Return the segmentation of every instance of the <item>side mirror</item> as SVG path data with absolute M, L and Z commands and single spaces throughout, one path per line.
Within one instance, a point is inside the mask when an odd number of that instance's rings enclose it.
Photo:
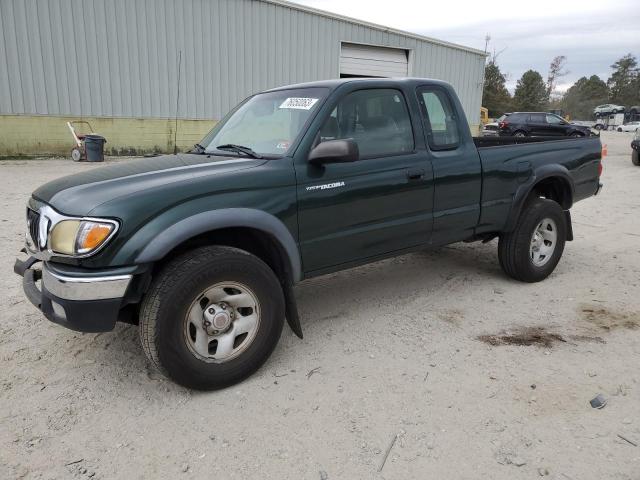
M 323 142 L 316 146 L 309 154 L 309 162 L 316 165 L 332 163 L 345 163 L 359 161 L 359 151 L 358 144 L 352 139 L 342 139 L 340 140 L 332 140 Z
M 569 124 L 565 121 L 562 121 L 558 123 L 561 125 L 565 125 Z

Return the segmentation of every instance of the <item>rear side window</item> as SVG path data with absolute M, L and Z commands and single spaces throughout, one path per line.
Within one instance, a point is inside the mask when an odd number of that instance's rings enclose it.
M 353 138 L 358 144 L 361 158 L 371 158 L 401 154 L 414 151 L 414 139 L 406 101 L 400 91 L 393 89 L 368 89 L 354 92 L 349 94 L 342 99 L 327 119 L 320 131 L 320 141 Z
M 419 90 L 419 99 L 425 120 L 426 129 L 428 142 L 431 149 L 438 150 L 455 149 L 459 144 L 459 133 L 457 120 L 453 106 L 448 96 L 445 91 L 437 88 L 423 88 Z
M 528 119 L 528 115 L 522 114 L 513 114 L 508 117 L 509 122 L 514 123 L 526 123 L 527 119 Z
M 530 116 L 529 121 L 532 123 L 546 123 L 545 116 L 544 114 L 530 114 Z

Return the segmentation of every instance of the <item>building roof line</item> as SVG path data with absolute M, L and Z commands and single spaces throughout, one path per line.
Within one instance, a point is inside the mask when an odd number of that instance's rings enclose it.
M 258 1 L 296 10 L 320 16 L 331 19 L 339 20 L 358 25 L 362 25 L 374 29 L 381 31 L 432 43 L 439 45 L 472 53 L 486 57 L 487 53 L 481 50 L 457 44 L 410 32 L 366 21 L 303 5 L 284 0 L 256 0 Z

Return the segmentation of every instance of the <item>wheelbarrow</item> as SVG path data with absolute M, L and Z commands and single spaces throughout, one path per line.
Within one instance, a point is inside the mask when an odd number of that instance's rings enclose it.
M 85 139 L 87 135 L 95 134 L 95 133 L 90 123 L 86 121 L 72 121 L 66 123 L 74 139 L 76 145 L 72 148 L 71 152 L 71 156 L 72 160 L 76 162 L 81 161 L 86 161 L 87 158 L 85 144 Z M 78 133 L 76 130 L 76 126 L 82 124 L 88 126 L 89 132 L 87 133 Z

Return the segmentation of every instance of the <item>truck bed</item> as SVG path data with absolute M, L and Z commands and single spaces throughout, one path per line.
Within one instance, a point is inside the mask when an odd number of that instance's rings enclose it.
M 481 204 L 482 213 L 478 231 L 495 229 L 507 217 L 519 189 L 534 182 L 550 170 L 563 172 L 572 184 L 573 202 L 592 196 L 597 191 L 599 183 L 599 173 L 598 168 L 601 156 L 601 144 L 599 135 L 581 138 L 562 137 L 477 137 L 473 139 L 479 154 L 483 175 L 482 199 Z

